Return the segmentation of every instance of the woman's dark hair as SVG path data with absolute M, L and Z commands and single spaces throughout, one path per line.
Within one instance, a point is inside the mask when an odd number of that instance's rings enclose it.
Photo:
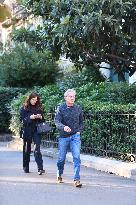
M 40 99 L 39 95 L 36 93 L 31 93 L 26 99 L 24 105 L 24 107 L 27 111 L 31 105 L 30 101 L 32 98 L 36 98 L 37 96 L 37 101 L 35 105 L 35 107 L 39 110 L 43 111 L 43 109 Z

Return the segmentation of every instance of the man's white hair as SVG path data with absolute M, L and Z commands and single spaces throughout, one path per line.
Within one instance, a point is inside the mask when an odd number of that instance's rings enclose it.
M 73 89 L 69 89 L 64 93 L 64 97 L 66 97 L 69 93 L 73 92 L 71 93 L 75 93 L 73 94 L 76 95 L 76 91 Z

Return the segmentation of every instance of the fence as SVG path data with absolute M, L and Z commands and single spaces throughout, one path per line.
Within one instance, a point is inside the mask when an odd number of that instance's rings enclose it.
M 99 156 L 109 157 L 127 161 L 136 161 L 136 118 L 135 114 L 125 113 L 127 114 L 121 114 L 101 113 L 84 113 L 84 130 L 81 136 L 82 144 L 81 149 L 81 153 L 84 153 Z M 42 142 L 43 145 L 49 147 L 57 147 L 58 145 L 58 141 L 57 139 L 59 134 L 53 122 L 54 114 L 50 113 L 48 119 L 53 129 L 52 133 L 48 134 Z

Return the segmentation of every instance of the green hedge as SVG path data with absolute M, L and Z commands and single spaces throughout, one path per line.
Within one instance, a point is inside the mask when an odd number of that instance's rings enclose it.
M 115 113 L 120 112 L 124 113 L 125 112 L 134 112 L 136 109 L 135 98 L 136 100 L 136 85 L 129 85 L 126 83 L 120 83 L 116 84 L 110 83 L 101 83 L 97 84 L 89 83 L 85 85 L 83 85 L 80 87 L 75 87 L 75 88 L 77 92 L 77 103 L 78 103 L 82 106 L 84 111 L 87 112 L 110 112 Z M 46 113 L 54 111 L 54 107 L 63 102 L 63 94 L 66 89 L 61 87 L 58 85 L 49 85 L 51 86 L 39 87 L 35 87 L 33 90 L 38 93 L 41 97 L 42 102 Z M 24 101 L 28 92 L 25 96 L 21 96 L 17 100 L 13 100 L 12 103 L 11 108 L 12 118 L 10 126 L 10 128 L 13 132 L 17 132 L 17 127 L 19 127 L 18 120 L 19 110 Z M 68 87 L 72 89 L 72 85 Z
M 136 116 L 133 114 L 122 114 L 116 113 L 112 114 L 107 112 L 105 113 L 101 112 L 91 113 L 93 114 L 86 113 L 85 116 L 84 124 L 85 128 L 82 134 L 82 148 L 83 152 L 93 153 L 99 155 L 106 155 L 115 157 L 120 159 L 122 156 L 122 159 L 126 157 L 124 154 L 136 153 L 136 149 L 135 145 L 136 141 Z
M 0 103 L 1 101 L 0 106 L 0 133 L 10 132 L 9 127 L 11 115 L 10 114 L 10 104 L 13 99 L 17 99 L 15 98 L 20 95 L 25 93 L 26 91 L 26 89 L 10 88 L 0 87 Z

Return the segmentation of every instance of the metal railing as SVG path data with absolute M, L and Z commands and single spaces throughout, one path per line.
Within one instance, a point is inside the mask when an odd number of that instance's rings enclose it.
M 81 153 L 91 154 L 92 155 L 108 157 L 126 161 L 136 161 L 136 118 L 135 114 L 125 113 L 127 114 L 116 113 L 118 114 L 106 113 L 84 113 L 84 130 L 81 136 L 82 144 L 81 149 Z M 57 130 L 53 122 L 54 114 L 50 113 L 49 116 L 48 120 L 52 126 L 53 130 L 50 134 L 46 135 L 42 141 L 43 146 L 50 147 L 57 147 L 58 145 L 58 137 L 59 135 Z

